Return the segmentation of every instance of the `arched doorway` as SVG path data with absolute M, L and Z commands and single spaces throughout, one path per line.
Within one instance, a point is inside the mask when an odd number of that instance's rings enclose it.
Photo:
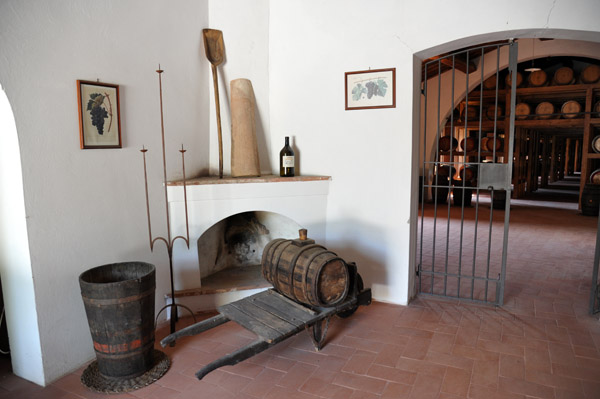
M 32 273 L 27 232 L 20 153 L 17 132 L 11 107 L 4 91 L 0 89 L 0 260 L 0 274 L 2 281 L 3 295 L 13 373 L 41 385 L 45 384 L 43 369 Z

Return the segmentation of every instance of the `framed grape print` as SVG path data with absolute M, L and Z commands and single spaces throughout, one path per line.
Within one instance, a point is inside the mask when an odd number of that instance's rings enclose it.
M 395 99 L 396 99 L 395 68 L 382 69 L 348 72 L 345 73 L 345 109 L 350 110 L 384 108 L 395 108 L 396 104 Z
M 78 107 L 79 111 L 80 141 L 80 145 L 81 149 L 93 149 L 122 148 L 121 136 L 119 94 L 119 87 L 118 85 L 82 80 L 77 80 Z

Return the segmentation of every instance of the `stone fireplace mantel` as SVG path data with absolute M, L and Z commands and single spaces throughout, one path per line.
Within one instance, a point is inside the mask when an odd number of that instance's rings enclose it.
M 173 254 L 174 283 L 178 302 L 183 303 L 196 311 L 213 309 L 217 306 L 256 292 L 248 289 L 254 284 L 241 284 L 238 288 L 226 289 L 203 288 L 199 265 L 199 254 L 197 243 L 200 236 L 212 226 L 224 219 L 243 212 L 256 211 L 272 212 L 287 217 L 308 230 L 310 237 L 322 242 L 325 240 L 327 199 L 331 178 L 327 176 L 301 176 L 286 178 L 273 175 L 248 178 L 216 177 L 203 177 L 186 180 L 190 242 L 189 250 L 180 239 L 175 243 Z M 167 190 L 171 222 L 171 236 L 185 235 L 185 215 L 183 181 L 168 182 Z

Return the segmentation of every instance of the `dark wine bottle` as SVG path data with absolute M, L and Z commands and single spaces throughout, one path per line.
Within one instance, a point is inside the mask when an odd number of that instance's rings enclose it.
M 294 152 L 289 143 L 289 137 L 285 136 L 285 144 L 280 153 L 280 177 L 293 177 L 295 170 L 295 159 Z

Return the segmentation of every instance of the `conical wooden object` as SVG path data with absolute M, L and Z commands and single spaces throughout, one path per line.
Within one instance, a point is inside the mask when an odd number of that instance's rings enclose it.
M 231 96 L 231 110 L 232 128 L 231 151 L 231 173 L 232 177 L 243 177 L 260 176 L 260 167 L 256 134 L 255 111 L 255 99 L 251 81 L 247 79 L 237 79 L 230 82 Z

